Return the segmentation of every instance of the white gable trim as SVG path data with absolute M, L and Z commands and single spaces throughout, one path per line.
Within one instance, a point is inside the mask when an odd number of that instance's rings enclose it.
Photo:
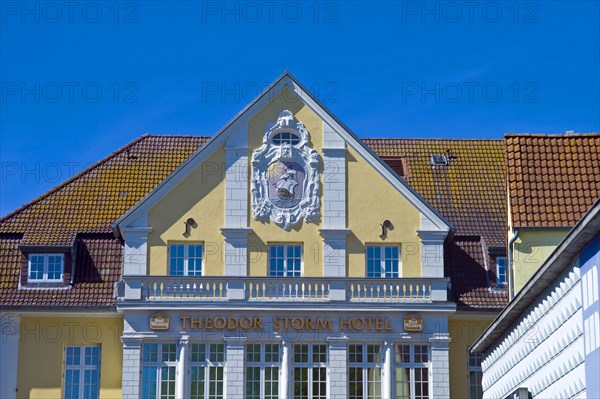
M 286 71 L 237 114 L 210 139 L 155 188 L 136 204 L 112 225 L 115 232 L 122 230 L 122 226 L 128 226 L 135 220 L 146 215 L 149 209 L 154 205 L 198 167 L 215 151 L 225 144 L 228 137 L 235 132 L 245 127 L 251 118 L 286 87 L 295 92 L 303 102 L 337 133 L 369 164 L 374 168 L 417 209 L 422 213 L 422 222 L 424 216 L 438 231 L 449 232 L 455 229 L 453 225 L 430 205 L 415 191 L 405 182 L 353 133 L 340 121 L 294 77 Z

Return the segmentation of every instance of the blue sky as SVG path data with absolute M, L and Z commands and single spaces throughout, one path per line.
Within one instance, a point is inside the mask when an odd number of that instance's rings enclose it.
M 0 117 L 0 215 L 10 212 L 144 133 L 211 135 L 287 68 L 360 137 L 499 138 L 506 132 L 540 132 L 547 133 L 600 131 L 600 10 L 598 1 L 476 1 L 472 2 L 370 1 L 266 1 L 262 2 L 210 1 L 125 1 L 27 2 L 1 1 L 0 43 L 2 95 Z

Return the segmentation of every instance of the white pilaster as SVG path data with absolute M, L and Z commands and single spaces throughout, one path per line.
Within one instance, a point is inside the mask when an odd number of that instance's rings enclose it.
M 126 276 L 133 276 L 146 275 L 147 271 L 147 248 L 148 234 L 152 231 L 152 227 L 129 227 L 125 228 L 120 228 L 125 242 L 124 254 L 123 275 Z
M 248 258 L 248 254 L 247 250 L 248 244 L 248 234 L 253 230 L 248 228 L 221 228 L 221 231 L 224 237 L 224 254 L 225 276 L 247 276 Z
M 280 372 L 279 391 L 279 399 L 286 399 L 291 398 L 290 391 L 291 393 L 291 385 L 292 379 L 291 375 L 292 371 L 291 363 L 292 349 L 292 343 L 288 340 L 281 340 L 282 351 L 282 355 Z
M 444 277 L 444 242 L 448 232 L 440 231 L 432 231 L 418 230 L 417 233 L 421 240 L 422 272 L 422 277 Z
M 449 399 L 450 397 L 449 370 L 449 348 L 450 338 L 448 334 L 442 333 L 437 333 L 430 339 L 431 351 L 432 377 L 431 386 L 432 398 Z
M 17 314 L 11 313 L 1 313 L 0 318 L 0 398 L 16 399 L 17 389 L 18 352 L 19 350 L 19 328 L 20 318 Z
M 244 398 L 244 345 L 246 338 L 237 336 L 235 337 L 225 337 L 226 345 L 225 390 L 224 398 Z
M 121 339 L 123 343 L 123 354 L 122 377 L 122 399 L 138 399 L 140 396 L 140 388 L 141 354 L 142 342 L 141 338 L 132 338 L 123 336 Z
M 329 346 L 329 350 L 328 385 L 328 398 L 333 399 L 346 399 L 348 394 L 347 385 L 347 337 L 329 337 L 327 339 Z
M 244 128 L 232 135 L 227 141 L 225 148 L 226 158 L 225 165 L 226 169 L 225 180 L 226 199 L 225 210 L 225 227 L 230 228 L 244 228 L 248 226 L 248 209 L 249 181 L 248 176 L 249 172 L 248 157 L 248 135 L 247 128 L 245 125 Z
M 323 251 L 324 273 L 324 277 L 346 277 L 346 237 L 350 232 L 350 230 L 344 229 L 321 229 L 320 233 L 323 238 Z
M 382 383 L 382 398 L 387 399 L 393 397 L 393 391 L 392 391 L 394 382 L 393 377 L 393 362 L 394 352 L 393 341 L 389 340 L 384 342 L 383 349 L 383 358 Z
M 175 395 L 176 399 L 184 399 L 188 396 L 186 391 L 187 383 L 187 376 L 189 353 L 189 336 L 185 335 L 180 338 L 178 348 L 177 367 L 176 382 L 176 386 Z

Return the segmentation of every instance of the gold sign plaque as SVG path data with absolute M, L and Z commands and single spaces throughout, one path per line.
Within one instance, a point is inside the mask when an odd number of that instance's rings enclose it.
M 153 313 L 150 318 L 150 328 L 153 330 L 168 330 L 169 328 L 169 315 L 163 312 L 159 312 L 157 313 Z
M 423 322 L 422 318 L 418 315 L 408 315 L 404 317 L 404 331 L 409 332 L 421 332 L 423 329 Z

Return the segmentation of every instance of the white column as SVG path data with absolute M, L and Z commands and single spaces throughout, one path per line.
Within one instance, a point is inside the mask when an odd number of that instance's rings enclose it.
M 187 383 L 188 370 L 189 348 L 189 336 L 182 336 L 179 342 L 178 351 L 177 365 L 176 382 L 176 386 L 175 395 L 176 399 L 183 399 L 187 397 L 186 391 Z
M 329 365 L 328 370 L 328 398 L 333 399 L 346 399 L 348 392 L 347 386 L 348 382 L 347 367 L 347 337 L 329 337 L 327 340 L 329 344 L 329 357 L 328 361 Z
M 431 387 L 432 397 L 436 398 L 446 399 L 450 399 L 449 372 L 449 347 L 450 339 L 449 334 L 443 333 L 435 333 L 433 337 L 430 338 L 431 352 L 432 376 Z
M 123 354 L 122 377 L 122 399 L 138 399 L 140 392 L 141 353 L 142 343 L 142 339 L 137 337 L 133 338 L 123 336 L 121 339 L 123 343 Z
M 288 340 L 281 340 L 282 351 L 282 355 L 280 372 L 279 391 L 279 399 L 287 399 L 292 397 L 291 392 L 291 385 L 293 381 L 292 374 L 292 357 L 292 343 Z
M 393 355 L 394 357 L 393 342 L 390 340 L 384 342 L 383 349 L 383 357 L 382 384 L 382 399 L 393 399 L 393 393 L 392 388 L 394 384 L 393 375 Z
M 0 398 L 16 399 L 17 389 L 18 352 L 19 348 L 19 328 L 20 318 L 17 314 L 11 313 L 0 313 Z
M 225 379 L 225 398 L 244 398 L 244 345 L 246 337 L 234 336 L 236 337 L 225 337 L 226 345 L 226 356 Z

